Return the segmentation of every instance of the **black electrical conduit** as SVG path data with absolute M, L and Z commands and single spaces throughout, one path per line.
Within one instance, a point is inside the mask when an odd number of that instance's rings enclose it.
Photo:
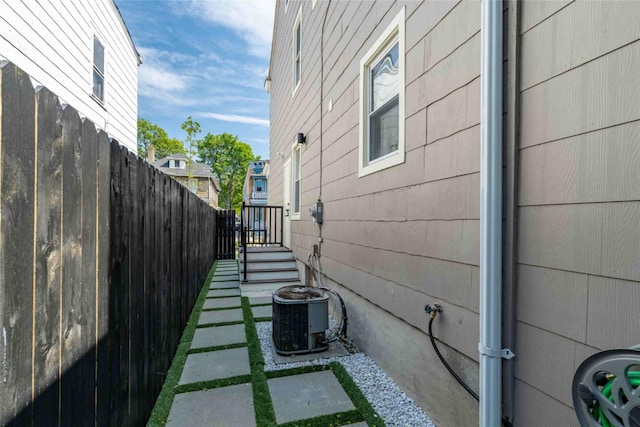
M 336 296 L 340 302 L 341 308 L 342 319 L 338 329 L 339 329 L 338 335 L 344 337 L 342 338 L 347 338 L 347 333 L 348 319 L 347 314 L 346 307 L 343 300 L 339 294 L 335 291 L 331 289 L 324 286 L 322 279 L 321 266 L 320 261 L 318 255 L 314 253 L 308 257 L 309 264 L 312 270 L 315 281 L 318 285 L 317 288 L 328 292 Z
M 464 381 L 451 367 L 444 358 L 440 352 L 436 344 L 432 330 L 433 322 L 437 316 L 438 313 L 442 312 L 442 307 L 438 304 L 434 304 L 433 306 L 429 305 L 425 305 L 425 311 L 430 317 L 428 328 L 428 332 L 431 343 L 436 354 L 447 370 L 466 391 L 477 401 L 479 401 L 479 395 L 467 384 Z M 502 418 L 503 425 L 507 427 L 512 427 L 512 425 L 508 419 Z

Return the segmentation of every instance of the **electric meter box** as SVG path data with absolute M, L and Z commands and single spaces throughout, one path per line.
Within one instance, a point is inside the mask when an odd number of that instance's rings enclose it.
M 323 220 L 323 203 L 319 201 L 318 202 L 311 206 L 310 211 L 311 217 L 312 215 L 313 220 L 319 224 L 322 224 Z

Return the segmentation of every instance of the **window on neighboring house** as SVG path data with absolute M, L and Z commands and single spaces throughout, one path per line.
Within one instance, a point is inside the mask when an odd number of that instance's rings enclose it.
M 188 187 L 191 192 L 196 193 L 197 193 L 198 187 L 198 180 L 196 179 L 189 179 L 188 183 Z
M 256 192 L 262 192 L 263 190 L 263 181 L 261 180 L 257 180 L 256 183 Z
M 293 93 L 294 95 L 300 83 L 301 79 L 301 8 L 300 8 L 294 25 L 293 36 Z
M 300 144 L 295 144 L 293 148 L 292 176 L 293 182 L 293 200 L 292 219 L 300 219 L 301 193 L 301 148 Z
M 94 35 L 93 63 L 93 96 L 101 102 L 104 102 L 104 82 L 105 54 L 104 47 Z
M 405 93 L 404 64 L 404 7 L 362 59 L 360 66 L 360 106 L 361 110 L 359 160 L 359 173 L 360 177 L 404 162 L 404 97 Z

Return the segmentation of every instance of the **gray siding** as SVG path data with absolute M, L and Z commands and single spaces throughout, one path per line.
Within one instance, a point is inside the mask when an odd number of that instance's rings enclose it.
M 446 356 L 472 385 L 477 384 L 478 300 L 479 289 L 480 1 L 337 1 L 316 3 L 291 1 L 287 12 L 279 1 L 272 63 L 270 204 L 281 204 L 283 168 L 297 132 L 306 133 L 308 142 L 302 150 L 302 219 L 292 222 L 292 250 L 303 263 L 322 236 L 322 264 L 331 284 L 345 292 L 353 326 L 351 335 L 441 425 L 477 425 L 475 405 L 467 402 L 468 396 L 446 376 L 426 340 L 427 318 L 422 310 L 426 303 L 441 302 L 445 309 L 433 332 L 446 349 Z M 519 33 L 507 26 L 506 70 L 519 70 L 519 76 L 507 75 L 506 126 L 512 135 L 505 159 L 508 190 L 504 199 L 514 201 L 505 211 L 508 227 L 515 227 L 506 238 L 509 263 L 505 271 L 515 279 L 515 322 L 514 396 L 505 396 L 505 407 L 514 402 L 515 425 L 578 425 L 571 404 L 570 379 L 581 361 L 602 348 L 627 347 L 640 342 L 640 328 L 632 313 L 640 297 L 640 144 L 640 23 L 640 1 L 519 1 L 519 12 L 505 17 L 519 16 Z M 406 38 L 405 163 L 364 177 L 358 178 L 359 100 L 359 61 L 401 8 L 406 6 Z M 300 4 L 302 8 L 302 84 L 292 97 L 292 28 Z M 325 222 L 320 233 L 307 211 L 319 197 L 325 202 Z M 430 389 L 447 390 L 446 398 L 430 394 Z M 325 33 L 321 43 L 320 36 L 326 11 Z
M 518 253 L 518 282 L 515 422 L 519 425 L 578 425 L 572 409 L 570 385 L 573 373 L 584 359 L 600 349 L 627 347 L 640 342 L 640 330 L 633 308 L 640 299 L 640 180 L 638 170 L 640 163 L 640 85 L 637 76 L 640 71 L 640 3 L 632 1 L 600 2 L 523 2 L 522 7 L 520 85 L 521 115 Z M 549 422 L 540 422 L 540 413 L 530 410 L 537 405 L 543 407 Z
M 349 289 L 353 298 L 362 299 L 395 318 L 393 333 L 400 348 L 411 346 L 409 330 L 426 332 L 428 318 L 423 311 L 425 303 L 444 302 L 448 313 L 437 321 L 434 334 L 450 347 L 448 357 L 455 363 L 469 367 L 462 372 L 472 384 L 476 379 L 478 321 L 479 169 L 479 49 L 480 3 L 471 1 L 414 2 L 370 1 L 330 2 L 319 2 L 313 10 L 310 2 L 291 1 L 285 14 L 284 1 L 277 4 L 278 21 L 272 63 L 270 204 L 282 204 L 282 168 L 290 153 L 295 133 L 304 132 L 308 141 L 302 152 L 302 195 L 301 220 L 292 222 L 292 249 L 299 260 L 305 262 L 320 234 L 307 212 L 320 195 L 325 204 L 325 222 L 322 228 L 322 256 L 324 271 L 333 282 Z M 362 57 L 402 7 L 406 7 L 406 163 L 360 178 L 358 174 L 359 108 L 359 64 Z M 475 424 L 475 408 L 455 413 L 427 394 L 426 385 L 430 378 L 438 378 L 460 402 L 466 401 L 465 392 L 440 373 L 443 368 L 432 357 L 433 350 L 425 344 L 419 351 L 430 363 L 402 373 L 392 367 L 404 359 L 400 353 L 379 348 L 391 343 L 372 338 L 376 334 L 356 328 L 352 336 L 391 373 L 435 419 L 458 425 Z M 292 98 L 292 30 L 299 6 L 302 5 L 302 81 Z M 325 10 L 323 101 L 321 108 L 320 39 Z M 354 324 L 367 324 L 367 319 L 357 317 L 372 311 L 349 313 Z M 349 303 L 354 307 L 361 303 L 354 300 Z M 327 109 L 331 99 L 333 110 Z

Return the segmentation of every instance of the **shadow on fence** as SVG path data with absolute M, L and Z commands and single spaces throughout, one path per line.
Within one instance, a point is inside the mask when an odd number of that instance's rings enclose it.
M 158 395 L 187 320 L 209 268 L 216 257 L 216 212 L 185 188 L 118 145 L 69 107 L 62 109 L 57 97 L 44 88 L 35 93 L 28 75 L 10 63 L 0 69 L 0 336 L 0 425 L 140 425 L 146 422 Z

